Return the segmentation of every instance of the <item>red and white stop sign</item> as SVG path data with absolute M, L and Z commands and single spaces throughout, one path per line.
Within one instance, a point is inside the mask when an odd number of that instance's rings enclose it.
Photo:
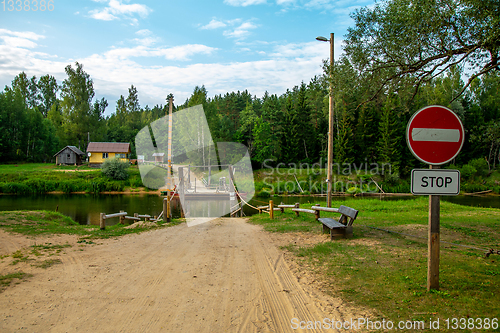
M 436 105 L 433 105 L 422 108 L 413 115 L 408 124 L 406 133 L 407 143 L 411 151 L 416 158 L 425 163 L 433 165 L 441 165 L 447 163 L 457 156 L 463 146 L 464 138 L 464 129 L 461 121 L 453 111 L 445 107 Z

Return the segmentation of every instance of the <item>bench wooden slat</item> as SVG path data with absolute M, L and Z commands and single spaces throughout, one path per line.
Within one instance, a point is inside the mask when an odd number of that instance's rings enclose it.
M 358 212 L 358 210 L 345 206 L 341 205 L 338 210 L 338 212 L 349 217 L 353 219 L 356 219 Z
M 347 228 L 347 226 L 331 218 L 320 218 L 317 220 L 331 229 L 336 228 Z

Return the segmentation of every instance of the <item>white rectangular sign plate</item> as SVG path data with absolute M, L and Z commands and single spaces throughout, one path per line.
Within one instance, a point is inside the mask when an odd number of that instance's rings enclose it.
M 460 191 L 460 174 L 459 170 L 435 169 L 413 169 L 411 175 L 411 192 L 415 195 L 458 195 Z

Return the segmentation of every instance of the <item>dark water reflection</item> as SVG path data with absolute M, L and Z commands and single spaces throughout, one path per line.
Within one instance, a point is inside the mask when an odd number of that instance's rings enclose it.
M 53 211 L 57 208 L 59 212 L 70 217 L 81 224 L 99 225 L 99 213 L 114 213 L 124 210 L 131 216 L 135 213 L 148 214 L 152 216 L 159 215 L 162 210 L 162 202 L 163 198 L 155 194 L 88 195 L 82 194 L 67 195 L 62 194 L 45 195 L 24 197 L 25 196 L 5 195 L 0 196 L 0 211 L 19 210 L 46 210 Z M 442 200 L 468 206 L 500 208 L 500 196 L 456 196 L 452 197 L 442 197 Z M 272 197 L 274 204 L 284 203 L 291 204 L 298 202 L 304 204 L 315 202 L 326 202 L 326 197 L 318 197 L 305 196 L 301 197 Z M 265 205 L 270 201 L 266 198 L 255 198 L 249 202 L 254 206 Z M 173 200 L 172 205 L 174 217 L 180 217 L 180 206 L 178 200 Z M 387 197 L 381 200 L 413 200 L 417 197 L 407 196 L 405 197 Z M 244 211 L 247 216 L 257 212 L 246 205 Z M 118 218 L 107 221 L 108 225 L 117 224 Z M 344 197 L 334 197 L 335 202 L 347 199 Z M 359 198 L 355 200 L 380 200 L 375 198 Z

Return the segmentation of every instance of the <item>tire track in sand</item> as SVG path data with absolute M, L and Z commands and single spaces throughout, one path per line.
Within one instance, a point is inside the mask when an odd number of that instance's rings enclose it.
M 6 290 L 0 298 L 0 326 L 2 332 L 12 332 L 25 327 L 34 332 L 238 332 L 301 332 L 291 328 L 292 317 L 304 321 L 318 321 L 325 317 L 312 298 L 307 295 L 290 271 L 280 252 L 260 227 L 246 223 L 244 219 L 221 219 L 189 228 L 185 224 L 122 237 L 114 240 L 103 240 L 101 245 L 89 246 L 71 251 L 63 257 L 63 263 L 52 267 L 15 288 Z M 36 302 L 29 301 L 34 297 L 38 298 Z

